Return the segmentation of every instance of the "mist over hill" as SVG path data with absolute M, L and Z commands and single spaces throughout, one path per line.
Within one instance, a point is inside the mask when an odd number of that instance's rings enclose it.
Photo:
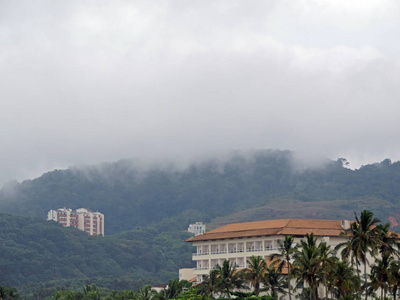
M 392 163 L 389 159 L 354 170 L 346 168 L 346 159 L 326 160 L 316 166 L 308 167 L 291 151 L 261 150 L 245 154 L 237 153 L 223 160 L 215 159 L 206 160 L 179 168 L 167 164 L 149 167 L 140 166 L 135 161 L 125 160 L 93 166 L 77 167 L 49 172 L 36 179 L 10 183 L 0 190 L 0 211 L 5 214 L 0 214 L 0 280 L 32 294 L 35 287 L 39 287 L 40 292 L 50 291 L 55 287 L 75 287 L 80 284 L 94 282 L 112 289 L 126 288 L 144 283 L 160 283 L 176 277 L 179 267 L 192 267 L 191 258 L 192 247 L 183 241 L 189 236 L 186 231 L 188 224 L 199 220 L 207 223 L 207 229 L 234 222 L 288 218 L 339 219 L 353 219 L 355 213 L 368 208 L 385 223 L 389 221 L 396 231 L 400 218 L 400 162 Z M 45 221 L 48 210 L 62 207 L 76 208 L 83 207 L 105 213 L 105 238 L 88 236 L 74 228 L 64 228 L 58 224 Z M 46 264 L 47 259 L 51 259 L 51 264 Z
M 357 208 L 361 200 L 364 206 L 376 206 L 378 215 L 385 220 L 389 217 L 388 213 L 399 219 L 400 187 L 400 162 L 393 163 L 388 159 L 378 163 L 364 166 L 357 170 L 346 169 L 344 158 L 333 161 L 326 160 L 317 167 L 309 168 L 299 165 L 293 152 L 274 150 L 261 150 L 245 154 L 238 153 L 225 160 L 206 160 L 181 168 L 154 166 L 150 168 L 138 167 L 133 161 L 125 160 L 93 166 L 77 167 L 49 172 L 34 180 L 29 180 L 4 187 L 0 192 L 0 208 L 2 212 L 34 217 L 45 218 L 48 210 L 63 207 L 75 208 L 84 207 L 104 213 L 106 220 L 106 234 L 112 234 L 142 226 L 152 225 L 163 231 L 174 229 L 184 230 L 190 222 L 199 221 L 209 222 L 218 217 L 225 217 L 247 211 L 245 221 L 253 220 L 251 209 L 268 206 L 284 199 L 283 203 L 304 202 L 320 203 L 306 212 L 298 209 L 296 217 L 311 216 L 322 218 L 339 218 L 331 212 L 319 213 L 319 207 L 337 204 L 342 210 L 351 212 Z M 294 217 L 289 209 L 287 215 L 283 212 L 275 216 L 272 209 L 261 216 L 265 219 L 280 217 Z

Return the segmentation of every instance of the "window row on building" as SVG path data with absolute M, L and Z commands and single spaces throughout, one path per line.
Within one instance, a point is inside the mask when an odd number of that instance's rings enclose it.
M 64 208 L 54 210 L 50 210 L 48 213 L 47 220 L 52 220 L 57 222 L 67 227 L 71 226 L 79 229 L 86 232 L 90 235 L 104 235 L 104 215 L 99 212 L 93 212 L 88 209 L 82 208 L 75 210 Z

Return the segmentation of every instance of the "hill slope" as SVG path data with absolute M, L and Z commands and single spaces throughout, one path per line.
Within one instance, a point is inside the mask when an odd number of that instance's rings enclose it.
M 349 201 L 342 208 L 352 211 L 355 206 L 351 204 L 353 200 L 368 199 L 372 202 L 382 200 L 388 202 L 395 217 L 399 219 L 400 187 L 400 162 L 392 163 L 388 159 L 378 164 L 368 165 L 353 171 L 344 167 L 342 160 L 326 162 L 325 166 L 317 169 L 305 169 L 300 172 L 296 170 L 295 160 L 291 151 L 264 150 L 247 155 L 237 154 L 225 162 L 209 161 L 192 165 L 183 170 L 156 168 L 144 170 L 135 166 L 130 160 L 96 166 L 53 171 L 45 174 L 39 178 L 7 186 L 0 191 L 0 208 L 2 212 L 45 218 L 48 210 L 63 207 L 77 208 L 84 207 L 104 213 L 106 218 L 106 234 L 112 234 L 142 226 L 154 225 L 161 231 L 176 229 L 184 230 L 190 222 L 199 221 L 209 222 L 215 218 L 226 216 L 245 210 L 265 206 L 279 199 L 304 202 L 324 202 L 330 205 L 336 200 Z M 387 220 L 387 210 L 376 211 L 382 219 Z M 277 218 L 272 214 L 266 214 L 264 218 Z M 300 210 L 298 218 L 303 216 Z M 278 217 L 286 217 L 283 213 Z
M 180 169 L 160 167 L 143 169 L 128 160 L 94 166 L 52 171 L 34 180 L 10 184 L 0 191 L 0 211 L 23 216 L 26 218 L 0 214 L 0 284 L 18 286 L 28 293 L 35 289 L 58 286 L 79 286 L 84 282 L 94 282 L 113 289 L 130 288 L 147 283 L 165 282 L 177 276 L 178 268 L 191 266 L 191 245 L 184 242 L 188 235 L 185 231 L 189 223 L 200 221 L 207 222 L 208 229 L 228 223 L 283 218 L 353 219 L 353 210 L 358 212 L 366 208 L 372 210 L 384 223 L 390 218 L 395 226 L 400 218 L 400 163 L 388 160 L 353 170 L 345 168 L 343 160 L 325 162 L 324 166 L 312 169 L 302 168 L 300 172 L 291 151 L 264 150 L 247 155 L 237 154 L 225 161 L 206 161 Z M 63 228 L 55 223 L 44 221 L 48 210 L 62 207 L 78 208 L 84 207 L 105 213 L 106 237 L 89 237 L 73 228 Z
M 142 228 L 112 236 L 89 236 L 85 233 L 74 228 L 64 228 L 58 223 L 39 219 L 0 214 L 0 283 L 6 286 L 10 285 L 19 287 L 23 291 L 29 291 L 33 288 L 37 289 L 38 283 L 48 287 L 57 286 L 65 286 L 80 287 L 86 282 L 96 281 L 99 285 L 111 288 L 132 288 L 140 286 L 145 282 L 152 283 L 161 283 L 177 276 L 177 271 L 180 267 L 191 265 L 191 246 L 183 243 L 190 235 L 184 232 L 172 232 L 168 234 L 161 234 L 155 230 Z

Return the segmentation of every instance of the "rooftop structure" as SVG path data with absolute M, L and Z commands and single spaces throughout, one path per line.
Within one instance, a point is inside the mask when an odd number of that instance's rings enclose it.
M 206 229 L 206 225 L 201 222 L 197 222 L 194 224 L 190 224 L 188 228 L 188 232 L 196 234 L 195 235 L 195 236 L 199 235 L 204 234 Z

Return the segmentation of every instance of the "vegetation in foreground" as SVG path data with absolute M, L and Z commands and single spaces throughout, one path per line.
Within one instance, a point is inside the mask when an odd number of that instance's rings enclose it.
M 289 298 L 316 300 L 320 299 L 319 293 L 323 287 L 325 299 L 368 299 L 369 297 L 379 299 L 397 299 L 397 294 L 400 283 L 399 244 L 398 235 L 389 231 L 389 226 L 380 224 L 379 219 L 374 218 L 372 211 L 364 210 L 342 235 L 348 239 L 333 249 L 324 242 L 318 242 L 312 233 L 308 235 L 296 246 L 293 236 L 287 236 L 280 244 L 280 252 L 271 256 L 267 261 L 260 257 L 252 256 L 248 261 L 248 268 L 241 270 L 236 270 L 236 266 L 227 260 L 208 274 L 200 284 L 193 286 L 187 281 L 171 280 L 166 288 L 156 293 L 149 284 L 136 290 L 113 291 L 99 288 L 95 285 L 85 285 L 82 291 L 67 289 L 57 291 L 45 299 L 64 300 L 85 299 L 122 300 L 152 300 L 185 299 L 201 300 L 218 298 L 257 299 L 278 299 L 285 295 Z M 14 288 L 8 288 L 8 293 L 13 292 L 13 297 L 5 292 L 2 299 L 19 299 L 19 294 Z M 236 291 L 239 289 L 248 290 L 247 293 Z M 367 264 L 370 264 L 370 272 L 367 272 Z M 341 260 L 337 257 L 336 253 L 340 254 Z M 6 289 L 0 289 L 0 293 Z

